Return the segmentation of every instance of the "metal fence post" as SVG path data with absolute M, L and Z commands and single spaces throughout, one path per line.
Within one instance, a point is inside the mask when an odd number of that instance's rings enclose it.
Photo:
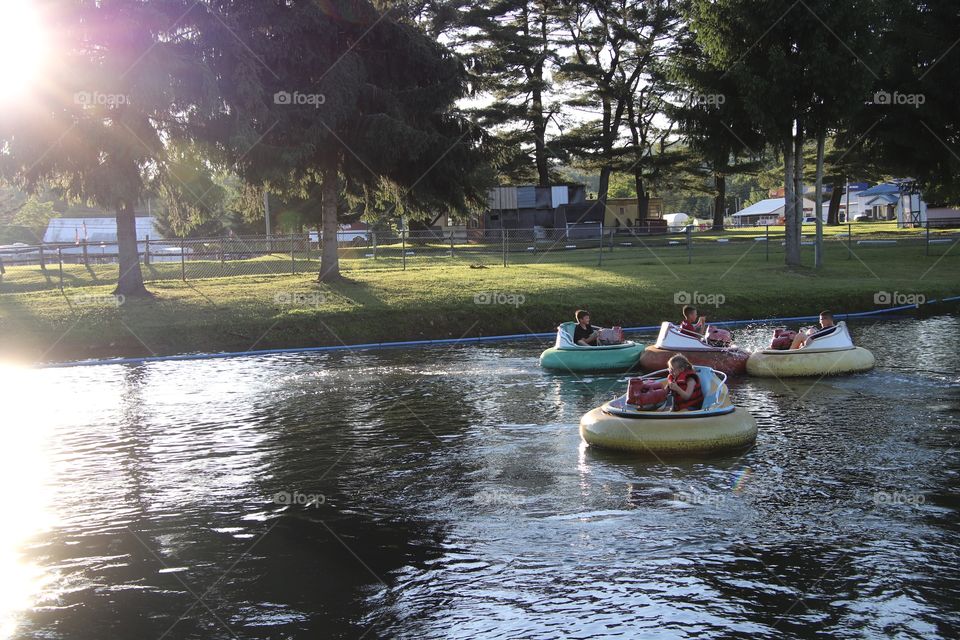
M 181 278 L 183 282 L 186 282 L 185 271 L 185 255 L 184 238 L 180 238 L 180 244 Z
M 85 238 L 82 243 L 82 256 L 85 268 L 89 268 L 88 249 L 88 244 Z
M 770 244 L 769 225 L 766 225 L 766 230 L 765 234 L 766 240 L 765 244 L 766 246 L 766 261 L 769 262 L 769 255 L 770 251 L 769 246 Z
M 686 228 L 688 256 L 688 264 L 692 264 L 692 226 L 688 225 Z
M 503 266 L 507 268 L 506 238 L 506 228 L 502 226 L 501 227 L 502 250 Z
M 295 238 L 294 234 L 291 234 L 290 239 L 290 244 L 291 266 L 291 272 L 294 276 L 296 272 L 295 257 Z
M 145 239 L 144 265 L 150 265 L 150 236 L 146 234 Z
M 221 236 L 220 241 L 220 257 L 221 265 L 223 266 L 225 265 L 226 257 L 225 238 Z
M 453 258 L 454 256 L 454 231 L 451 229 L 449 233 L 450 257 Z
M 44 246 L 42 243 L 39 247 L 39 258 L 41 271 L 46 272 L 45 255 Z
M 57 251 L 59 266 L 59 288 L 62 293 L 63 290 L 63 263 L 62 248 L 58 246 Z
M 400 233 L 401 231 L 402 259 L 402 270 L 406 271 L 405 270 L 406 266 L 406 257 L 405 238 L 406 232 L 404 228 L 401 228 Z
M 926 229 L 925 240 L 925 253 L 928 257 L 930 254 L 930 225 L 928 219 L 925 224 Z
M 852 224 L 848 221 L 848 255 L 847 260 L 852 259 L 853 252 L 852 251 L 852 243 L 853 239 L 852 232 Z

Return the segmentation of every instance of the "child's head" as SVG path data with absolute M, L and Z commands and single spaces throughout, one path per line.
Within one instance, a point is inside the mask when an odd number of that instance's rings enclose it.
M 670 373 L 676 375 L 681 373 L 686 370 L 692 370 L 693 367 L 689 360 L 682 354 L 677 354 L 670 358 L 668 362 L 668 369 Z
M 697 316 L 697 310 L 695 306 L 687 305 L 682 308 L 682 313 L 683 317 L 686 321 L 691 322 L 695 321 Z
M 820 323 L 821 327 L 825 328 L 834 325 L 834 320 L 832 312 L 824 310 L 819 315 Z
M 580 323 L 586 322 L 589 323 L 590 319 L 590 315 L 588 311 L 581 309 L 575 312 L 575 317 L 577 322 Z

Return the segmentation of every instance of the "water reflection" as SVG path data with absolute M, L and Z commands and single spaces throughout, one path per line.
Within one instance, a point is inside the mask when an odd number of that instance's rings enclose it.
M 578 416 L 622 390 L 624 376 L 561 377 L 536 368 L 537 344 L 259 358 L 1 374 L 9 405 L 0 466 L 8 513 L 0 543 L 7 636 L 60 638 L 153 637 L 443 637 L 468 635 L 510 637 L 702 637 L 809 635 L 949 635 L 958 622 L 957 450 L 960 421 L 960 320 L 934 317 L 926 321 L 853 325 L 854 336 L 876 352 L 880 366 L 870 374 L 817 380 L 732 380 L 735 400 L 755 414 L 761 432 L 754 450 L 721 458 L 645 459 L 593 450 L 579 441 Z M 763 341 L 767 328 L 739 330 L 741 341 Z M 288 499 L 296 495 L 316 498 L 309 504 Z

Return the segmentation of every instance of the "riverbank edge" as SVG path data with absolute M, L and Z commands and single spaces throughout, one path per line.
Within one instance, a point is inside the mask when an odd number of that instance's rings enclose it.
M 425 317 L 420 304 L 403 308 L 377 309 L 360 308 L 328 314 L 320 312 L 250 319 L 237 315 L 231 318 L 228 310 L 218 309 L 217 317 L 224 322 L 210 323 L 211 318 L 195 314 L 178 317 L 176 322 L 131 326 L 123 316 L 129 316 L 130 307 L 111 318 L 86 319 L 81 316 L 60 333 L 53 326 L 37 325 L 31 331 L 0 339 L 0 360 L 29 365 L 46 365 L 80 360 L 234 353 L 266 350 L 341 347 L 426 340 L 447 340 L 450 345 L 464 339 L 528 334 L 550 347 L 554 328 L 571 314 L 571 307 L 558 304 L 533 304 L 526 308 L 506 309 L 489 306 L 456 306 L 433 309 L 432 317 Z M 836 315 L 881 311 L 890 307 L 875 304 L 873 290 L 861 294 L 809 292 L 801 299 L 785 300 L 781 297 L 751 296 L 750 302 L 728 303 L 717 321 L 770 322 L 780 318 L 815 316 L 822 309 L 831 309 Z M 620 301 L 615 322 L 604 321 L 611 311 L 593 304 L 594 322 L 632 326 L 655 326 L 679 312 L 679 305 L 653 308 L 639 302 Z M 956 312 L 960 304 L 956 302 L 924 304 L 911 313 L 922 316 Z M 884 316 L 879 315 L 850 319 L 852 324 L 881 321 Z M 156 304 L 156 300 L 138 300 L 131 304 L 142 307 Z M 955 296 L 957 292 L 937 291 L 937 300 Z M 711 317 L 719 315 L 708 307 L 703 310 Z M 911 311 L 899 311 L 901 316 Z

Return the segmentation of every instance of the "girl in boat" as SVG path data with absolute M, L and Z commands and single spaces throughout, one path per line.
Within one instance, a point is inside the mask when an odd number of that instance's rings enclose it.
M 676 354 L 668 362 L 668 369 L 669 373 L 667 379 L 664 383 L 664 387 L 670 391 L 673 398 L 673 410 L 676 411 L 701 409 L 703 400 L 703 393 L 699 379 L 690 361 L 683 354 Z

